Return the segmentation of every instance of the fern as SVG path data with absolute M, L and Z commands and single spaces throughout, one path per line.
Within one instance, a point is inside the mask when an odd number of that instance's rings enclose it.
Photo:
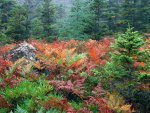
M 60 112 L 60 110 L 56 109 L 51 109 L 45 112 L 48 113 L 60 113 Z M 65 113 L 66 112 L 61 112 L 61 113 Z
M 87 58 L 85 53 L 81 53 L 83 54 L 74 54 L 72 58 L 70 58 L 66 59 L 67 66 L 70 66 L 82 59 Z
M 8 111 L 8 109 L 6 108 L 0 108 L 0 113 L 7 113 Z
M 18 105 L 17 106 L 17 107 L 14 113 L 29 113 L 27 111 L 23 109 Z
M 7 102 L 1 94 L 0 96 L 0 108 L 10 108 L 10 104 L 8 102 L 8 100 Z
M 10 69 L 5 72 L 6 77 L 11 77 L 12 74 L 16 71 L 18 67 L 22 65 L 25 59 L 23 58 L 22 58 L 18 60 L 9 68 Z
M 112 94 L 108 94 L 108 106 L 112 109 L 118 113 L 124 112 L 123 113 L 129 112 L 127 113 L 132 113 L 134 110 L 131 109 L 132 106 L 128 104 L 125 104 L 125 99 L 124 101 L 123 97 L 122 97 L 118 94 L 114 93 Z
M 37 103 L 43 100 L 52 90 L 52 86 L 50 86 L 48 82 L 46 80 L 38 79 L 40 80 L 33 82 L 32 80 L 32 82 L 28 80 L 24 80 L 24 81 L 20 83 L 14 88 L 7 87 L 3 92 L 0 92 L 5 98 L 9 102 L 15 106 L 19 105 L 22 108 L 30 112 L 34 111 L 35 109 L 39 107 L 39 105 Z
M 38 113 L 60 113 L 60 112 L 58 109 L 54 109 L 46 110 L 42 107 L 43 108 L 39 108 L 41 109 L 36 112 Z M 64 113 L 66 112 L 61 112 Z
M 0 55 L 0 70 L 1 78 L 2 76 L 5 72 L 5 70 L 9 69 L 10 65 L 12 64 L 11 61 L 8 61 L 2 58 L 1 57 Z

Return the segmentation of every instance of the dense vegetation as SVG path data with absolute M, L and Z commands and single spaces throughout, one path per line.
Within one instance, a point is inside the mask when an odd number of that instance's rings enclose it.
M 150 0 L 72 0 L 68 8 L 62 4 L 58 4 L 59 0 L 0 0 L 0 113 L 134 113 L 149 113 L 150 109 L 150 35 L 147 33 L 150 33 Z M 21 44 L 24 51 L 29 54 L 31 58 L 21 54 L 23 53 L 13 53 Z M 24 49 L 24 45 L 30 46 Z M 27 51 L 31 47 L 33 51 Z
M 84 113 L 131 113 L 135 111 L 138 113 L 148 113 L 150 109 L 150 94 L 149 90 L 150 70 L 150 39 L 144 39 L 138 32 L 134 32 L 132 28 L 128 28 L 126 32 L 123 34 L 118 35 L 116 39 L 112 38 L 105 38 L 100 41 L 89 40 L 87 41 L 79 41 L 75 40 L 65 41 L 56 41 L 52 43 L 48 43 L 35 40 L 27 41 L 37 49 L 36 54 L 36 60 L 27 60 L 23 58 L 13 61 L 10 60 L 11 56 L 6 57 L 7 53 L 17 45 L 15 44 L 10 44 L 0 48 L 0 87 L 0 112 L 29 113 L 35 112 L 42 113 L 46 112 L 47 113 Z

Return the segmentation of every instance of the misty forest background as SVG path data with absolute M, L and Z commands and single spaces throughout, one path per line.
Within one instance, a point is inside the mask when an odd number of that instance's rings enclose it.
M 59 39 L 72 39 L 70 38 L 79 39 L 88 39 L 90 38 L 98 40 L 103 36 L 110 35 L 120 32 L 124 32 L 128 26 L 128 25 L 132 26 L 136 30 L 140 31 L 142 33 L 146 33 L 150 32 L 150 0 L 0 0 L 0 25 L 1 43 L 7 43 L 11 41 L 15 41 L 22 40 L 30 38 L 44 39 L 48 41 Z

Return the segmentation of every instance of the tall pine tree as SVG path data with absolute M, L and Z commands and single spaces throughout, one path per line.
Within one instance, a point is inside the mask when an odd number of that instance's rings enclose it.
M 43 6 L 42 9 L 41 19 L 44 30 L 45 37 L 47 37 L 52 36 L 56 34 L 55 27 L 56 27 L 55 24 L 56 16 L 55 7 L 53 3 L 52 4 L 52 0 L 44 0 Z
M 133 26 L 136 30 L 142 31 L 146 31 L 146 26 L 150 21 L 149 14 L 150 16 L 149 10 L 150 10 L 149 6 L 150 4 L 150 0 L 123 0 L 123 4 L 122 5 L 123 7 L 122 16 L 126 25 L 127 28 L 128 23 Z
M 73 2 L 71 10 L 71 14 L 69 16 L 69 28 L 68 33 L 69 31 L 69 37 L 73 38 L 82 39 L 89 37 L 90 33 L 88 31 L 89 28 L 91 27 L 93 19 L 94 19 L 95 15 L 93 11 L 91 10 L 91 6 L 93 3 L 93 1 L 89 0 L 74 0 L 71 2 Z
M 96 36 L 101 35 L 102 32 L 101 32 L 104 28 L 105 24 L 106 26 L 106 22 L 105 18 L 106 20 L 105 16 L 107 3 L 106 0 L 93 0 L 93 3 L 91 9 L 92 10 L 94 11 L 95 17 L 93 21 L 92 33 Z
M 43 28 L 41 20 L 38 18 L 36 18 L 32 20 L 31 25 L 31 33 L 33 37 L 38 38 L 43 38 Z
M 8 26 L 7 22 L 8 24 L 8 20 L 10 16 L 11 15 L 9 15 L 11 10 L 12 10 L 13 7 L 15 2 L 12 0 L 1 0 L 0 3 L 0 30 L 1 32 L 5 32 L 7 29 L 7 24 Z
M 38 6 L 39 7 L 41 2 L 38 0 L 24 0 L 23 6 L 23 8 L 24 6 L 27 11 L 27 15 L 26 28 L 27 33 L 28 31 L 29 38 L 31 34 L 32 36 L 31 32 L 32 34 L 32 29 L 30 28 L 34 26 L 32 26 L 31 27 L 31 23 L 33 25 L 32 22 L 35 18 L 39 17 L 40 14 L 39 13 L 37 10 L 38 10 Z M 35 27 L 39 27 L 37 25 Z
M 19 40 L 23 40 L 29 38 L 28 36 L 28 32 L 26 28 L 27 14 L 27 12 L 25 8 L 21 6 L 16 6 L 11 12 L 11 17 L 9 18 L 8 25 L 9 25 L 8 28 L 7 32 L 6 32 L 8 36 L 18 41 Z

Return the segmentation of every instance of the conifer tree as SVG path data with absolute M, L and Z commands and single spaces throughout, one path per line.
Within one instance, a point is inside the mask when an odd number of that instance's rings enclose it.
M 141 4 L 139 5 L 138 6 L 138 13 L 136 19 L 138 20 L 136 24 L 136 28 L 141 31 L 146 32 L 148 26 L 150 26 L 150 0 L 141 0 Z
M 40 3 L 40 1 L 38 0 L 24 0 L 24 2 L 22 6 L 23 7 L 25 7 L 27 14 L 27 19 L 25 27 L 26 27 L 26 31 L 28 32 L 29 38 L 30 36 L 32 31 L 31 28 L 31 23 L 34 18 L 39 17 L 39 12 L 37 12 L 38 7 Z
M 66 13 L 65 6 L 61 4 L 56 6 L 57 18 L 58 19 L 60 20 L 66 17 Z
M 46 37 L 52 36 L 55 35 L 56 32 L 55 29 L 56 26 L 55 25 L 56 15 L 55 8 L 52 2 L 52 0 L 44 0 L 43 7 L 42 5 L 42 10 L 41 19 L 44 30 L 44 33 Z
M 135 29 L 139 31 L 139 30 L 142 31 L 146 31 L 146 27 L 145 26 L 150 22 L 149 15 L 150 15 L 149 10 L 150 0 L 123 0 L 122 8 L 123 6 L 122 15 L 123 19 L 126 25 L 127 28 L 128 23 L 134 27 Z
M 138 106 L 137 111 L 139 111 L 142 113 L 149 111 L 149 100 L 143 101 L 143 98 L 147 99 L 148 97 L 149 99 L 149 92 L 148 90 L 144 90 L 143 91 L 144 87 L 140 88 L 137 88 L 141 85 L 146 84 L 150 82 L 150 73 L 149 75 L 150 67 L 150 56 L 148 50 L 144 48 L 145 43 L 144 39 L 138 32 L 134 31 L 133 32 L 133 28 L 128 28 L 126 32 L 123 34 L 118 35 L 113 46 L 114 50 L 111 54 L 111 56 L 110 60 L 106 65 L 105 71 L 108 76 L 107 75 L 106 79 L 102 81 L 110 91 L 114 92 L 118 92 L 120 94 L 125 98 L 127 102 L 136 103 L 138 100 Z M 106 82 L 105 80 L 107 80 L 107 85 L 104 83 Z
M 88 0 L 74 0 L 71 2 L 73 2 L 71 10 L 71 14 L 69 16 L 69 33 L 70 37 L 75 38 L 76 38 L 80 39 L 89 37 L 89 35 L 87 31 L 89 27 L 90 27 L 93 20 L 95 16 L 94 12 L 91 10 L 90 9 L 93 2 L 94 1 Z
M 25 0 L 24 5 L 21 7 L 24 7 L 26 11 L 27 15 L 26 13 L 26 19 L 27 17 L 25 27 L 27 32 L 26 32 L 30 38 L 31 32 L 30 33 L 31 29 L 31 22 L 33 13 L 32 10 L 33 5 L 32 7 L 33 3 L 33 0 Z
M 29 38 L 28 36 L 28 32 L 26 28 L 27 14 L 26 9 L 24 7 L 20 6 L 16 6 L 11 12 L 11 17 L 9 18 L 8 25 L 9 25 L 8 28 L 7 32 L 6 32 L 8 36 L 16 40 L 16 41 L 21 40 L 23 40 Z
M 38 38 L 42 38 L 43 34 L 43 28 L 41 20 L 37 18 L 36 18 L 32 20 L 31 25 L 31 33 L 33 37 Z
M 113 51 L 111 58 L 112 62 L 108 63 L 108 71 L 110 75 L 112 75 L 117 78 L 128 78 L 132 80 L 138 80 L 141 76 L 140 72 L 139 74 L 139 69 L 147 70 L 149 64 L 148 64 L 150 59 L 148 58 L 150 57 L 146 50 L 141 49 L 145 43 L 143 38 L 138 32 L 134 31 L 133 32 L 133 28 L 128 28 L 126 32 L 123 34 L 119 35 L 115 41 L 115 44 L 113 45 L 114 49 L 114 53 Z
M 107 4 L 106 0 L 93 0 L 93 5 L 92 3 L 91 11 L 92 9 L 95 15 L 95 19 L 94 17 L 93 24 L 92 31 L 94 35 L 96 35 L 101 34 L 99 33 L 103 30 L 101 29 L 105 29 L 101 27 L 105 24 L 106 26 L 106 21 L 104 21 L 104 13 L 106 13 L 106 9 L 105 11 Z
M 1 22 L 0 27 L 0 31 L 6 32 L 5 31 L 7 30 L 7 26 L 8 24 L 7 23 L 10 16 L 9 14 L 13 7 L 15 2 L 12 0 L 1 0 L 0 3 L 0 24 Z

